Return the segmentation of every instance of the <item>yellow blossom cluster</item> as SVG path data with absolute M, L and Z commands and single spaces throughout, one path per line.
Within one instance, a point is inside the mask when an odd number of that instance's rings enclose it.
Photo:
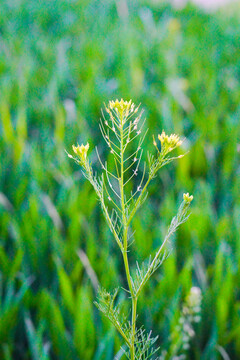
M 189 204 L 189 202 L 190 204 L 193 199 L 193 195 L 190 196 L 189 193 L 184 193 L 183 196 L 183 200 L 187 203 Z
M 89 149 L 89 143 L 88 143 L 85 145 L 82 144 L 80 147 L 79 143 L 77 146 L 72 145 L 73 150 L 75 154 L 79 157 L 80 161 L 84 164 L 86 163 L 87 155 L 87 153 Z
M 165 130 L 164 132 L 163 130 L 161 135 L 158 135 L 158 139 L 160 140 L 162 146 L 166 146 L 164 147 L 169 148 L 169 150 L 181 145 L 182 143 L 178 135 L 172 134 L 169 136 L 165 134 Z
M 119 113 L 120 118 L 124 118 L 128 117 L 129 114 L 135 112 L 135 113 L 137 112 L 139 107 L 136 107 L 132 100 L 128 101 L 124 101 L 122 98 L 120 101 L 118 99 L 114 101 L 109 101 L 109 104 L 107 108 L 106 109 L 109 114 L 112 110 L 115 110 L 118 115 Z
M 182 144 L 182 140 L 180 140 L 179 136 L 174 134 L 169 135 L 171 136 L 166 135 L 165 131 L 162 131 L 162 132 L 161 136 L 159 133 L 158 138 L 161 143 L 161 151 L 163 151 L 166 153 L 170 152 L 171 151 Z M 153 138 L 153 143 L 154 145 L 157 149 L 159 151 L 157 144 L 154 137 Z

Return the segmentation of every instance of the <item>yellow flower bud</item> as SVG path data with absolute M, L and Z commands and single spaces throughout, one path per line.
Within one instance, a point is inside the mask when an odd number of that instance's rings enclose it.
M 82 144 L 80 147 L 79 144 L 76 146 L 72 145 L 73 150 L 75 153 L 80 159 L 83 163 L 85 163 L 87 158 L 87 153 L 89 148 L 89 144 L 88 143 L 85 145 Z
M 158 138 L 161 143 L 162 146 L 165 150 L 170 151 L 174 149 L 176 147 L 181 145 L 182 143 L 178 135 L 172 134 L 169 136 L 165 134 L 165 130 L 164 132 L 163 130 L 161 135 L 158 135 Z
M 183 200 L 187 203 L 191 203 L 191 202 L 193 199 L 193 195 L 190 196 L 189 193 L 184 193 L 183 196 Z

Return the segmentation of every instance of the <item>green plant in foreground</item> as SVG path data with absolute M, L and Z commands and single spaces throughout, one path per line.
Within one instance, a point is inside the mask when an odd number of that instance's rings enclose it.
M 133 235 L 131 228 L 132 221 L 137 211 L 147 197 L 148 185 L 162 167 L 183 156 L 171 157 L 171 151 L 180 146 L 182 142 L 177 135 L 173 134 L 168 137 L 163 130 L 162 135 L 158 135 L 159 145 L 153 137 L 153 143 L 157 151 L 156 154 L 148 153 L 148 162 L 144 166 L 138 183 L 137 181 L 143 152 L 142 145 L 146 134 L 143 130 L 142 111 L 130 101 L 111 101 L 105 108 L 108 117 L 103 114 L 103 118 L 100 122 L 100 129 L 113 158 L 113 168 L 106 162 L 102 162 L 98 153 L 99 159 L 103 170 L 101 176 L 97 176 L 94 172 L 88 157 L 89 145 L 73 146 L 73 150 L 76 156 L 67 155 L 82 167 L 84 175 L 91 183 L 99 200 L 108 225 L 121 251 L 125 268 L 129 294 L 132 302 L 131 321 L 122 312 L 120 306 L 115 305 L 118 289 L 111 294 L 104 289 L 99 290 L 97 305 L 98 309 L 109 319 L 121 335 L 127 346 L 125 353 L 129 360 L 151 359 L 155 351 L 152 347 L 157 338 L 151 338 L 151 334 L 146 334 L 142 326 L 136 327 L 138 299 L 146 283 L 161 264 L 168 254 L 167 245 L 173 233 L 177 230 L 178 226 L 187 220 L 189 206 L 193 198 L 188 193 L 183 195 L 183 201 L 180 206 L 177 214 L 172 220 L 164 240 L 154 256 L 141 265 L 137 263 L 135 271 L 130 270 L 128 257 L 129 247 L 132 241 Z

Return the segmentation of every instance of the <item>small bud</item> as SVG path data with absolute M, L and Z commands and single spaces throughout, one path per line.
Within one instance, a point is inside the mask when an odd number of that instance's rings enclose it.
M 193 199 L 193 195 L 189 196 L 189 193 L 184 193 L 183 195 L 183 199 L 185 202 L 190 204 Z

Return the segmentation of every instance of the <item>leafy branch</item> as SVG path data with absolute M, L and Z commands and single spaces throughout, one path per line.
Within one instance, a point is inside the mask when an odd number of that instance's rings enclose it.
M 176 231 L 179 226 L 187 220 L 189 216 L 188 211 L 189 206 L 191 201 L 186 201 L 184 200 L 180 206 L 177 214 L 172 220 L 167 233 L 163 242 L 158 250 L 155 255 L 154 260 L 153 258 L 152 262 L 150 257 L 147 267 L 145 264 L 141 270 L 137 263 L 136 278 L 134 284 L 135 296 L 138 297 L 140 293 L 144 286 L 152 275 L 159 267 L 166 258 L 167 256 L 166 250 L 162 255 L 164 248 L 169 241 L 171 237 Z
M 124 339 L 129 347 L 130 347 L 129 336 L 131 331 L 126 320 L 126 317 L 121 317 L 120 312 L 120 308 L 119 306 L 115 306 L 115 300 L 118 293 L 118 289 L 114 289 L 116 290 L 112 294 L 108 292 L 104 289 L 103 288 L 99 288 L 98 295 L 98 300 L 94 302 L 94 303 L 101 312 L 107 317 Z

